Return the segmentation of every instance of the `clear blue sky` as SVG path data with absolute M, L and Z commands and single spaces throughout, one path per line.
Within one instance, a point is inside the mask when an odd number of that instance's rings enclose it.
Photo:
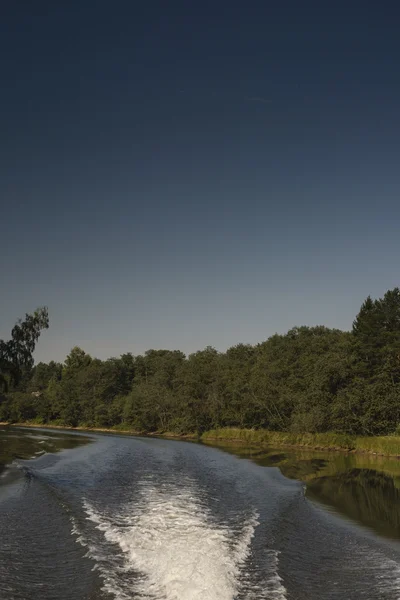
M 49 305 L 51 326 L 38 342 L 37 360 L 63 359 L 74 344 L 101 358 L 131 350 L 135 355 L 149 348 L 179 348 L 188 353 L 211 344 L 221 350 L 241 341 L 255 343 L 295 325 L 318 324 L 348 329 L 365 296 L 378 296 L 400 283 L 400 6 L 398 2 L 267 2 L 154 0 L 150 2 L 88 0 L 63 2 L 22 0 L 2 4 L 0 23 L 1 94 L 0 177 L 1 221 L 0 252 L 0 337 L 7 337 L 16 318 L 42 304 Z

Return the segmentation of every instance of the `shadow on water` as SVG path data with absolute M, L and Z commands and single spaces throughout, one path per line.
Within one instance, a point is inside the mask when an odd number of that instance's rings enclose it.
M 5 474 L 8 466 L 16 459 L 21 459 L 25 460 L 34 459 L 48 453 L 56 453 L 62 450 L 75 448 L 86 444 L 91 441 L 89 438 L 67 433 L 28 429 L 16 428 L 4 426 L 0 428 L 0 477 Z
M 250 459 L 259 465 L 267 467 L 278 467 L 285 477 L 306 482 L 306 495 L 310 500 L 320 503 L 327 508 L 368 528 L 385 537 L 400 540 L 400 460 L 396 458 L 357 454 L 311 451 L 264 449 L 240 446 L 227 443 L 220 444 L 212 442 L 213 446 L 234 454 L 242 458 Z

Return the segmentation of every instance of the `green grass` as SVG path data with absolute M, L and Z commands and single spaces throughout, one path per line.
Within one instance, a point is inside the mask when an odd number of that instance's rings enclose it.
M 375 437 L 356 437 L 356 451 L 387 455 L 400 456 L 400 436 L 377 436 Z
M 272 447 L 283 446 L 289 446 L 316 449 L 337 450 L 373 453 L 384 455 L 400 456 L 400 437 L 392 436 L 366 437 L 359 437 L 345 434 L 333 433 L 307 433 L 299 434 L 287 432 L 275 432 L 264 430 L 259 430 L 232 428 L 224 428 L 211 430 L 204 433 L 201 439 L 205 441 L 220 440 L 239 442 L 251 445 L 268 446 Z
M 300 434 L 287 432 L 275 432 L 264 430 L 243 429 L 235 428 L 214 429 L 204 433 L 202 437 L 203 440 L 209 440 L 213 439 L 239 441 L 251 444 L 260 444 L 272 446 L 281 445 L 288 445 L 318 448 L 333 448 L 351 450 L 355 449 L 355 437 L 346 434 L 328 433 L 318 433 L 314 434 L 308 433 L 304 433 Z

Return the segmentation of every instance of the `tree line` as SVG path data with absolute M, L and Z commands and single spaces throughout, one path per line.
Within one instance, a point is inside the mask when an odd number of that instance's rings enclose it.
M 47 309 L 40 309 L 15 326 L 9 342 L 0 341 L 0 420 L 11 422 L 35 421 L 39 423 L 73 426 L 128 428 L 143 432 L 201 433 L 209 429 L 222 427 L 265 428 L 278 431 L 309 432 L 333 431 L 352 434 L 373 435 L 392 434 L 400 423 L 400 289 L 394 288 L 378 299 L 367 298 L 360 308 L 350 333 L 325 327 L 295 327 L 284 335 L 274 335 L 258 345 L 238 344 L 221 353 L 210 346 L 188 356 L 177 350 L 149 350 L 142 355 L 134 356 L 130 353 L 106 360 L 94 358 L 78 347 L 73 348 L 63 363 L 54 362 L 33 364 L 32 354 L 41 330 L 49 325 Z

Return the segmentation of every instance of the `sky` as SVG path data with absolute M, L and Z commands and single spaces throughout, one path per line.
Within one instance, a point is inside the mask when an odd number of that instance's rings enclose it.
M 348 330 L 365 296 L 379 297 L 400 283 L 400 6 L 398 2 L 346 1 L 201 1 L 155 0 L 151 2 L 87 0 L 63 2 L 22 0 L 2 3 L 0 10 L 0 338 L 7 338 L 16 319 L 42 305 L 49 306 L 50 328 L 39 338 L 35 360 L 63 360 L 75 344 L 101 358 L 156 348 L 180 349 L 187 354 L 210 345 L 221 351 L 240 342 L 257 343 L 297 325 L 324 325 Z

